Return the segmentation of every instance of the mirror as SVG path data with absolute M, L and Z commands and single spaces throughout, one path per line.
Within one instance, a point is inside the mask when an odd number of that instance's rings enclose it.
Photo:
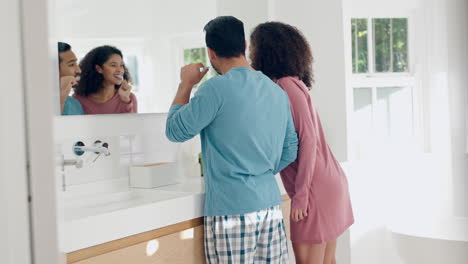
M 81 65 L 84 57 L 94 48 L 105 45 L 109 45 L 115 47 L 123 53 L 123 65 L 119 64 L 121 59 L 118 55 L 115 62 L 108 60 L 100 70 L 99 74 L 103 75 L 107 85 L 101 85 L 101 87 L 115 87 L 114 95 L 107 93 L 103 95 L 102 88 L 96 88 L 100 93 L 85 89 L 93 86 L 88 84 L 93 75 L 89 74 L 85 76 L 83 67 L 79 86 L 73 84 L 67 97 L 67 92 L 62 92 L 62 103 L 66 108 L 70 97 L 84 100 L 78 100 L 82 107 L 85 114 L 138 113 L 160 113 L 168 111 L 179 82 L 179 70 L 183 65 L 194 62 L 209 63 L 205 47 L 203 26 L 217 15 L 216 0 L 187 1 L 138 0 L 129 1 L 121 0 L 102 0 L 98 1 L 86 0 L 77 1 L 73 0 L 56 0 L 55 5 L 55 18 L 52 22 L 52 30 L 55 34 L 57 41 L 68 43 L 77 59 Z M 113 71 L 124 65 L 131 79 L 131 91 L 121 96 L 118 80 L 123 78 L 123 72 Z M 123 98 L 129 98 L 128 104 L 137 101 L 137 107 L 122 106 Z M 113 105 L 103 107 L 116 98 L 120 99 Z M 209 71 L 207 78 L 215 75 L 214 70 Z M 115 68 L 106 72 L 108 65 Z M 69 115 L 77 114 L 72 112 L 62 114 Z M 69 62 L 62 60 L 62 65 Z M 73 95 L 78 88 L 80 92 Z M 87 72 L 93 71 L 90 66 Z M 112 77 L 116 83 L 111 82 Z M 109 75 L 111 79 L 105 79 Z

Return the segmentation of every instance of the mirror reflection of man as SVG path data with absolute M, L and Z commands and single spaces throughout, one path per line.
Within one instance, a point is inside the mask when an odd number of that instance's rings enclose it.
M 81 75 L 81 70 L 78 64 L 78 61 L 76 56 L 72 50 L 70 45 L 66 43 L 62 42 L 58 42 L 59 65 L 60 87 L 60 107 L 62 115 L 83 115 L 84 113 L 81 105 L 79 101 L 69 95 L 72 87 L 78 84 L 80 73 Z

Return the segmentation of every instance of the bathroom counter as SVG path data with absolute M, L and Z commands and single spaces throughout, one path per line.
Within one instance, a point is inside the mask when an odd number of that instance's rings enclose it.
M 126 237 L 197 218 L 203 216 L 204 188 L 202 179 L 194 179 L 179 184 L 151 189 L 130 189 L 130 191 L 98 196 L 84 200 L 69 202 L 63 212 L 64 221 L 61 227 L 61 250 L 67 253 Z
M 60 228 L 60 239 L 61 251 L 66 253 L 75 252 L 109 242 L 182 223 L 187 225 L 191 221 L 198 224 L 202 224 L 204 197 L 204 187 L 203 180 L 199 178 L 187 180 L 182 183 L 151 189 L 131 189 L 126 192 L 115 193 L 68 202 L 62 212 L 63 218 Z M 276 179 L 284 196 L 285 192 L 278 175 Z

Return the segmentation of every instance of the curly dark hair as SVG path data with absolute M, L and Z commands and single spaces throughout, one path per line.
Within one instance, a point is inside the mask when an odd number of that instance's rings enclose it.
M 314 81 L 312 68 L 313 58 L 309 43 L 304 36 L 296 27 L 279 22 L 268 22 L 257 25 L 250 36 L 252 67 L 263 72 L 264 74 L 273 79 L 277 79 L 288 76 L 297 76 L 310 89 Z
M 96 69 L 96 64 L 103 68 L 103 64 L 113 55 L 116 54 L 123 58 L 123 55 L 121 51 L 115 47 L 107 45 L 103 45 L 95 48 L 86 54 L 84 58 L 80 61 L 81 75 L 80 81 L 75 91 L 75 93 L 81 96 L 87 96 L 99 92 L 103 87 L 103 83 L 104 79 L 103 75 L 99 73 Z M 124 64 L 124 79 L 131 83 L 131 78 L 127 68 Z M 115 89 L 117 89 L 121 86 L 117 85 L 116 84 Z

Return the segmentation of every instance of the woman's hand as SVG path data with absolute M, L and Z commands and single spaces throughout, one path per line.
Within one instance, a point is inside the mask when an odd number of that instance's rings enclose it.
M 295 208 L 291 210 L 291 218 L 294 222 L 298 222 L 302 220 L 306 217 L 308 216 L 307 211 L 302 210 L 302 209 Z
M 119 89 L 118 88 L 118 93 L 122 102 L 129 104 L 131 100 L 130 96 L 131 94 L 132 87 L 128 82 L 124 80 L 121 85 Z

